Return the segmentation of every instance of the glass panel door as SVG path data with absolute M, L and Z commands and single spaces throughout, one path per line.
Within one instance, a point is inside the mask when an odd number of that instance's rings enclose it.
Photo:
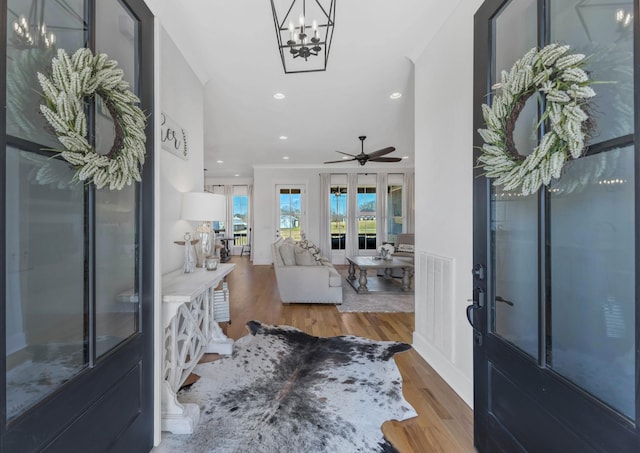
M 278 224 L 277 229 L 279 232 L 280 237 L 286 238 L 290 237 L 297 241 L 301 240 L 303 235 L 303 190 L 302 186 L 279 186 L 277 190 L 278 198 L 278 213 L 277 211 Z
M 80 48 L 90 48 L 115 59 L 134 91 L 140 95 L 142 110 L 153 116 L 154 18 L 142 0 L 6 0 L 5 44 L 0 48 L 7 67 L 1 94 L 7 109 L 0 114 L 5 125 L 0 153 L 2 229 L 4 236 L 0 248 L 6 271 L 1 281 L 0 309 L 5 317 L 0 345 L 6 345 L 0 364 L 6 373 L 0 377 L 0 451 L 150 451 L 153 439 L 153 193 L 153 138 L 151 125 L 147 131 L 147 158 L 142 182 L 121 191 L 96 190 L 93 185 L 74 180 L 75 168 L 57 155 L 61 145 L 38 110 L 43 96 L 35 73 L 51 73 L 51 58 L 62 48 L 70 55 Z M 88 139 L 100 154 L 108 151 L 113 143 L 113 120 L 102 112 L 100 102 L 87 97 Z
M 473 303 L 466 312 L 474 331 L 474 442 L 478 452 L 511 451 L 594 451 L 637 452 L 640 441 L 638 381 L 638 326 L 640 322 L 637 298 L 638 218 L 636 137 L 638 87 L 633 85 L 640 58 L 632 49 L 638 40 L 637 1 L 486 0 L 475 15 L 474 132 L 485 125 L 481 107 L 500 87 L 498 75 L 533 47 L 559 42 L 572 46 L 572 52 L 590 55 L 586 69 L 593 79 L 611 83 L 593 85 L 597 94 L 589 112 L 595 121 L 584 157 L 567 163 L 560 178 L 528 197 L 496 187 L 478 167 L 474 171 L 474 234 Z M 531 152 L 545 132 L 546 122 L 537 123 L 546 98 L 532 96 L 516 121 L 514 140 L 521 156 Z M 476 133 L 473 146 L 483 145 L 481 137 Z

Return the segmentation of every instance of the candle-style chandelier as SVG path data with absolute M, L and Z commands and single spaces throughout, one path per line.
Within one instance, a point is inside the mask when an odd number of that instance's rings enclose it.
M 20 49 L 42 48 L 46 49 L 55 47 L 56 37 L 54 33 L 48 32 L 47 27 L 44 21 L 44 0 L 33 0 L 29 11 L 28 16 L 20 14 L 17 19 L 12 22 L 13 35 L 12 40 L 13 47 Z
M 276 30 L 279 51 L 285 73 L 325 71 L 332 41 L 335 19 L 335 0 L 271 0 L 274 23 Z

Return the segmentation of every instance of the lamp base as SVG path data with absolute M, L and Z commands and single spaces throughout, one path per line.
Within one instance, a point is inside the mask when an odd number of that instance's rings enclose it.
M 196 245 L 196 256 L 197 260 L 196 267 L 202 268 L 206 267 L 206 258 L 210 256 L 212 252 L 214 239 L 214 232 L 209 223 L 204 221 L 195 229 L 195 238 L 199 241 Z

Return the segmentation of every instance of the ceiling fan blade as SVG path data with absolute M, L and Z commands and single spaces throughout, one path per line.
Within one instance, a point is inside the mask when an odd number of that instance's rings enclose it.
M 402 161 L 402 158 L 390 157 L 379 157 L 375 158 L 370 158 L 369 161 L 376 162 L 398 162 Z
M 370 159 L 385 155 L 395 151 L 395 147 L 388 147 L 369 153 L 368 154 L 368 155 Z
M 336 152 L 342 154 L 352 157 L 356 157 L 355 155 L 336 150 Z
M 343 159 L 334 161 L 330 161 L 324 162 L 324 164 L 337 163 L 348 162 L 356 160 L 355 158 L 353 159 Z

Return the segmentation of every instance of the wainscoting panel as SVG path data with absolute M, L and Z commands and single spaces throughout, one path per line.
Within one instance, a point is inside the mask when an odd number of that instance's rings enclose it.
M 423 313 L 424 317 L 420 322 L 425 324 L 426 339 L 449 361 L 454 362 L 453 352 L 454 348 L 455 329 L 453 323 L 453 285 L 454 263 L 453 259 L 421 251 L 418 255 L 419 264 L 416 271 L 421 274 L 414 277 L 418 287 L 416 293 L 416 305 L 419 303 L 423 304 L 424 310 L 416 310 L 416 314 Z

